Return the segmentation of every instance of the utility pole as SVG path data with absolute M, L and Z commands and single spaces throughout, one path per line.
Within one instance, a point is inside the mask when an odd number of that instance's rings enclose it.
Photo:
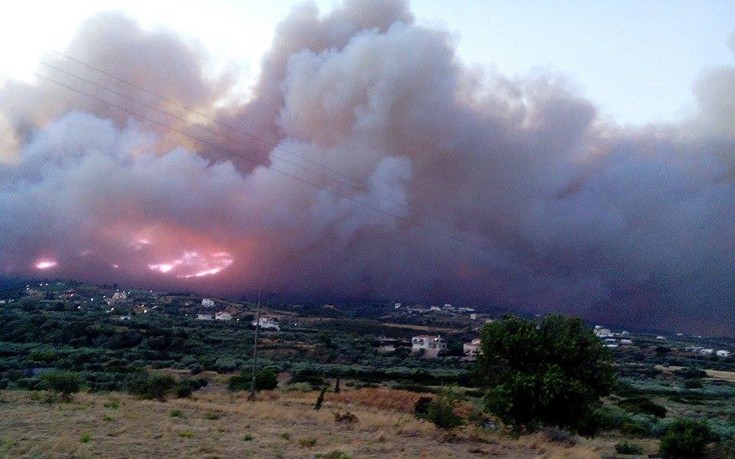
M 255 331 L 254 334 L 253 359 L 251 375 L 251 380 L 250 393 L 248 397 L 249 401 L 255 401 L 256 387 L 257 355 L 258 337 L 258 333 L 260 324 L 261 302 L 262 290 L 259 290 L 258 296 Z

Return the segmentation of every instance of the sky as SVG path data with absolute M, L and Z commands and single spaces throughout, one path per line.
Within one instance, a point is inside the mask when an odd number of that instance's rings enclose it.
M 0 20 L 0 37 L 7 45 L 0 70 L 0 274 L 32 274 L 236 295 L 262 288 L 282 296 L 336 300 L 378 300 L 497 307 L 541 313 L 564 312 L 604 323 L 674 329 L 701 334 L 735 335 L 735 120 L 735 24 L 727 2 L 598 2 L 583 9 L 572 2 L 534 2 L 355 0 L 319 2 L 104 2 L 25 2 Z
M 607 116 L 620 123 L 642 123 L 680 119 L 693 109 L 693 82 L 707 69 L 732 64 L 732 54 L 726 42 L 734 30 L 732 5 L 728 0 L 696 1 L 604 1 L 587 4 L 571 1 L 555 2 L 484 0 L 441 1 L 413 0 L 410 5 L 418 23 L 446 29 L 453 34 L 457 52 L 465 64 L 509 75 L 526 75 L 538 71 L 556 72 L 573 81 L 584 95 L 594 101 Z M 41 58 L 51 50 L 63 50 L 83 21 L 98 12 L 112 10 L 123 11 L 146 27 L 162 27 L 175 30 L 204 44 L 218 67 L 237 66 L 247 88 L 258 73 L 261 58 L 271 43 L 276 26 L 301 0 L 276 0 L 265 2 L 226 0 L 203 1 L 80 0 L 65 2 L 31 0 L 17 4 L 0 18 L 0 41 L 14 44 L 4 48 L 5 59 L 0 63 L 0 78 L 31 78 Z M 320 0 L 315 2 L 324 13 L 340 3 L 335 0 Z

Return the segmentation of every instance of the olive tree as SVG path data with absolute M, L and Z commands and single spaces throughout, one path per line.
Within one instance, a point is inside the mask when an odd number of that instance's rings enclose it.
M 609 394 L 615 381 L 612 358 L 609 352 L 579 318 L 570 317 L 554 314 L 535 321 L 509 316 L 495 322 L 486 324 L 482 331 L 481 355 L 478 360 L 476 369 L 481 383 L 487 388 L 485 403 L 487 409 L 505 423 L 512 426 L 518 431 L 531 431 L 541 426 L 556 426 L 585 435 L 593 435 L 597 430 L 594 411 L 600 404 L 600 398 Z

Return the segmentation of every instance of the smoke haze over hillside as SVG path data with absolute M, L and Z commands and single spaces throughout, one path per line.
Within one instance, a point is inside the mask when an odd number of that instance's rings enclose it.
M 390 298 L 573 313 L 601 321 L 735 335 L 735 66 L 712 70 L 693 85 L 698 103 L 697 113 L 683 123 L 625 127 L 607 123 L 593 104 L 560 77 L 545 73 L 518 79 L 467 68 L 457 59 L 449 32 L 415 25 L 406 1 L 352 0 L 326 14 L 307 4 L 293 11 L 279 27 L 249 102 L 238 104 L 226 98 L 237 78 L 233 75 L 211 76 L 203 47 L 170 31 L 149 31 L 116 12 L 90 18 L 64 53 L 88 65 L 52 54 L 38 72 L 64 85 L 41 78 L 34 84 L 8 83 L 0 91 L 0 273 L 29 273 L 233 293 L 261 288 L 289 295 L 347 298 Z M 127 84 L 91 69 L 96 68 L 136 85 Z

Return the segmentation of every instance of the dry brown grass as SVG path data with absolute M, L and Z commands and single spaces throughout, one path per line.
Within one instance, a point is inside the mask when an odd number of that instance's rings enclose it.
M 0 391 L 0 457 L 99 458 L 220 458 L 235 457 L 268 458 L 314 458 L 316 454 L 339 450 L 354 458 L 473 458 L 489 456 L 515 458 L 586 458 L 601 457 L 600 452 L 608 447 L 584 440 L 577 446 L 554 445 L 537 435 L 516 439 L 470 426 L 449 433 L 436 429 L 432 424 L 415 418 L 411 413 L 418 394 L 386 389 L 362 389 L 327 395 L 321 410 L 312 409 L 318 393 L 284 393 L 275 391 L 260 393 L 256 402 L 247 402 L 245 393 L 231 394 L 216 387 L 210 391 L 197 393 L 190 399 L 177 399 L 164 402 L 139 400 L 124 394 L 95 395 L 78 393 L 72 402 L 52 404 L 42 403 L 28 391 Z M 335 422 L 335 411 L 353 413 L 359 420 L 353 423 Z

